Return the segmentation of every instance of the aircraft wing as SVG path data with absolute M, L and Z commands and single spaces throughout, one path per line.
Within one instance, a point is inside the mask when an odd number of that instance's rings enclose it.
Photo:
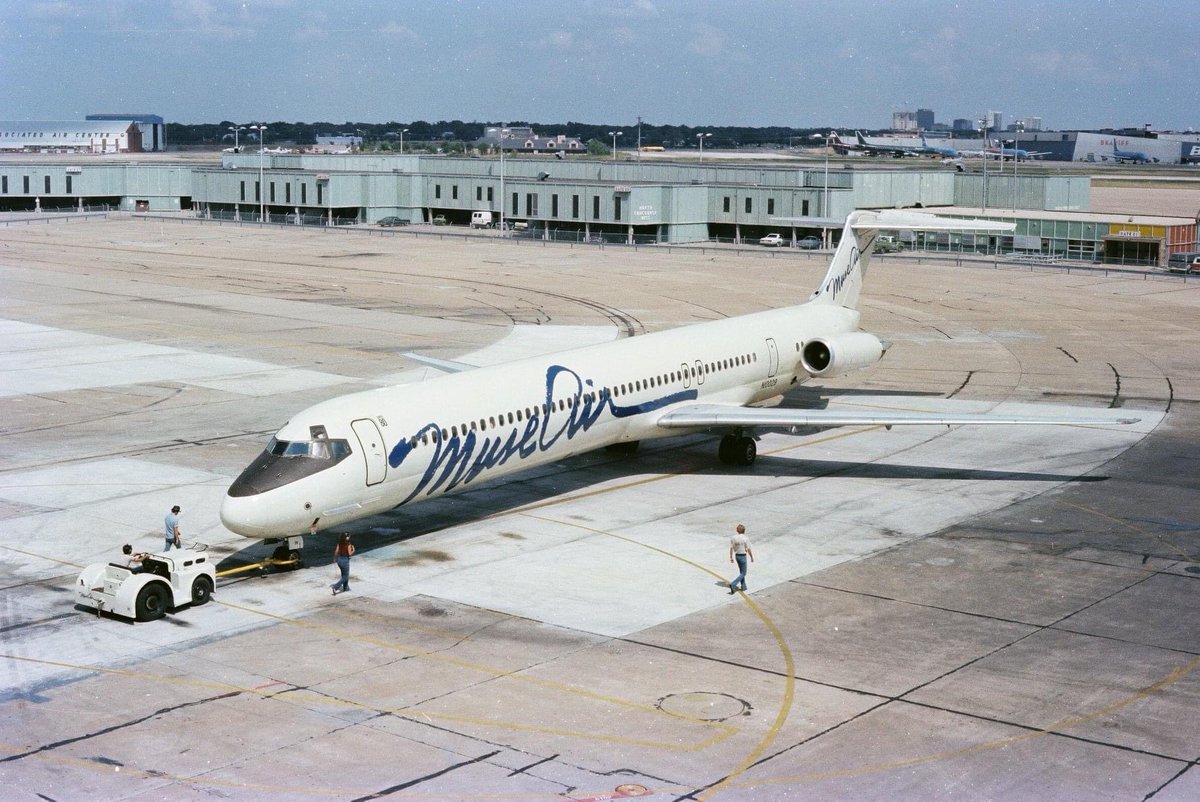
M 664 428 L 749 427 L 779 428 L 798 427 L 933 425 L 1128 425 L 1138 422 L 1140 418 L 1095 415 L 1067 416 L 1019 416 L 984 414 L 948 414 L 904 412 L 890 413 L 860 413 L 823 409 L 768 408 L 714 404 L 693 404 L 673 408 L 658 419 L 657 425 Z
M 445 373 L 456 373 L 474 369 L 479 366 L 456 361 L 440 359 L 411 352 L 405 352 L 400 355 L 417 362 L 432 367 Z

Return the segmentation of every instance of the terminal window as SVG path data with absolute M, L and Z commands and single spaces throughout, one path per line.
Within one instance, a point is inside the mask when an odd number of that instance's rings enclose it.
M 769 198 L 767 201 L 767 214 L 772 216 L 775 212 L 775 199 Z
M 23 194 L 30 194 L 30 182 L 28 176 L 23 176 Z
M 48 175 L 44 177 L 44 191 L 47 195 L 51 193 L 51 179 Z
M 622 198 L 619 196 L 614 196 L 614 220 L 621 221 L 622 202 Z
M 593 196 L 593 219 L 600 219 L 600 196 Z
M 457 200 L 458 198 L 458 185 L 452 185 L 452 199 Z
M 580 195 L 572 195 L 572 218 L 577 219 L 580 217 Z
M 745 200 L 745 213 L 752 213 L 752 198 L 748 197 Z
M 552 207 L 551 216 L 557 218 L 559 215 L 559 198 L 557 194 L 552 194 Z
M 729 213 L 731 209 L 731 201 L 729 196 L 724 196 L 723 201 L 723 213 Z
M 246 198 L 246 186 L 245 181 L 240 181 L 240 200 L 245 202 Z
M 8 176 L 0 177 L 0 182 L 2 182 L 2 194 L 8 194 Z

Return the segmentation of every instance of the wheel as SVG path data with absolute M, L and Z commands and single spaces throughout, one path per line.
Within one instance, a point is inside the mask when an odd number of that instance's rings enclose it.
M 191 590 L 191 594 L 192 604 L 198 606 L 206 603 L 210 600 L 213 590 L 212 580 L 207 576 L 202 575 L 197 577 L 193 582 Z
M 294 571 L 303 567 L 304 567 L 300 550 L 292 550 L 288 552 L 288 558 L 292 564 L 291 566 Z
M 720 440 L 718 452 L 719 460 L 724 464 L 734 464 L 735 460 L 735 453 L 737 446 L 737 437 L 732 434 L 726 434 Z
M 160 582 L 155 582 L 143 588 L 139 593 L 135 607 L 136 618 L 140 621 L 148 621 L 160 618 L 166 613 L 168 597 L 165 587 Z
M 732 452 L 734 457 L 734 463 L 740 466 L 747 467 L 753 464 L 756 458 L 757 452 L 756 444 L 753 438 L 745 436 L 737 439 L 736 446 L 736 450 Z

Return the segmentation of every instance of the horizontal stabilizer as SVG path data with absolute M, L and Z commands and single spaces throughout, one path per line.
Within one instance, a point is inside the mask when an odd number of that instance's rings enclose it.
M 850 228 L 858 230 L 909 230 L 932 231 L 981 232 L 1009 232 L 1015 229 L 1015 225 L 1011 223 L 965 218 L 952 218 L 905 210 L 886 210 L 872 211 L 864 210 L 858 212 L 856 218 L 850 221 Z
M 455 373 L 467 371 L 477 368 L 478 366 L 456 361 L 440 359 L 422 355 L 412 352 L 403 352 L 402 356 L 417 362 L 436 369 L 445 373 Z
M 1094 414 L 1075 416 L 1021 416 L 981 414 L 888 413 L 882 414 L 784 408 L 759 408 L 712 404 L 695 404 L 672 409 L 657 420 L 657 426 L 664 428 L 755 427 L 769 428 L 802 427 L 930 425 L 1129 425 L 1139 422 L 1140 418 Z

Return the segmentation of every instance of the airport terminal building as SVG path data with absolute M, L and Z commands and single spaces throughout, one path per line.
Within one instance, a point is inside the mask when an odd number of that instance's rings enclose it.
M 14 157 L 0 161 L 0 210 L 76 210 L 100 206 L 138 212 L 187 212 L 206 218 L 311 225 L 372 224 L 388 216 L 412 224 L 470 225 L 474 211 L 491 212 L 493 221 L 515 224 L 522 236 L 587 242 L 684 244 L 716 240 L 745 244 L 774 231 L 793 241 L 812 235 L 831 245 L 846 214 L 857 208 L 917 208 L 976 217 L 998 216 L 1017 223 L 1015 237 L 912 240 L 911 246 L 996 253 L 1015 251 L 1089 261 L 1162 264 L 1170 253 L 1196 250 L 1196 220 L 1173 217 L 1134 222 L 1123 215 L 1089 215 L 1090 178 L 1083 175 L 1030 175 L 959 173 L 951 169 L 878 169 L 682 163 L 660 161 L 557 159 L 549 157 L 479 158 L 421 155 L 224 154 L 219 163 L 145 162 Z

